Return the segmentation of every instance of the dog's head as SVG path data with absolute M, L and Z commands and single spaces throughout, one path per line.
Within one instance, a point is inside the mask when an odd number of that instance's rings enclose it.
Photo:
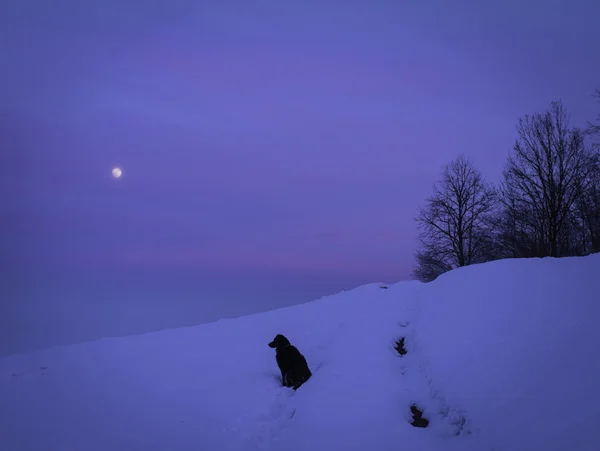
M 277 334 L 273 341 L 268 344 L 269 347 L 274 348 L 282 348 L 288 346 L 290 346 L 290 343 L 288 339 L 284 336 L 280 334 Z

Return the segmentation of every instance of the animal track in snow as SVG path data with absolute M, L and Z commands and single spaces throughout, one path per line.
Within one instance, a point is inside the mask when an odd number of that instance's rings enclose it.
M 255 419 L 254 424 L 247 440 L 247 451 L 266 451 L 270 449 L 272 443 L 276 441 L 281 431 L 285 429 L 289 421 L 295 416 L 296 410 L 293 401 L 295 392 L 288 388 L 279 387 L 273 399 L 268 405 Z
M 409 381 L 422 386 L 409 388 L 409 391 L 422 392 L 427 392 L 429 400 L 424 417 L 431 421 L 435 422 L 436 418 L 445 422 L 450 428 L 452 434 L 456 436 L 468 435 L 471 433 L 470 422 L 466 413 L 456 407 L 450 406 L 439 388 L 435 385 L 433 380 L 428 371 L 428 366 L 426 362 L 421 359 L 418 352 L 414 353 L 412 352 L 415 348 L 413 340 L 415 336 L 414 330 L 405 330 L 411 323 L 407 321 L 402 321 L 398 323 L 403 329 L 405 339 L 402 340 L 402 348 L 406 354 L 401 354 L 402 358 L 402 364 L 400 371 L 403 377 L 409 376 L 416 373 L 419 377 L 412 377 Z M 408 346 L 404 340 L 410 336 Z M 399 349 L 394 349 L 398 353 Z
M 35 378 L 39 376 L 46 376 L 48 373 L 48 366 L 39 366 L 41 367 L 27 369 L 19 371 L 12 372 L 11 377 L 17 379 L 31 379 Z

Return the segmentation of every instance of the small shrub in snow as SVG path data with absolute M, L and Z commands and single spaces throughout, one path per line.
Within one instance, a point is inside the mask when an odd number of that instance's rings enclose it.
M 414 403 L 410 408 L 411 412 L 413 416 L 413 421 L 410 423 L 415 427 L 419 427 L 424 428 L 428 426 L 429 425 L 429 421 L 425 418 L 422 416 L 423 412 L 417 408 L 417 407 Z
M 406 354 L 407 354 L 404 343 L 405 339 L 405 337 L 402 337 L 395 342 L 395 349 L 401 357 L 402 356 Z

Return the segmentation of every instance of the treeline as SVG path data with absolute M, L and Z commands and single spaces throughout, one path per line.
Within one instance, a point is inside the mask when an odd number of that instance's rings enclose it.
M 416 255 L 415 277 L 424 282 L 432 281 L 441 274 L 457 267 L 506 258 L 582 256 L 600 251 L 600 138 L 600 114 L 597 124 L 589 123 L 585 130 L 570 126 L 568 114 L 560 102 L 553 102 L 545 113 L 525 116 L 517 122 L 518 137 L 503 170 L 501 182 L 496 186 L 489 184 L 466 156 L 461 155 L 444 168 L 441 179 L 434 185 L 432 193 L 415 219 L 418 225 L 420 245 Z M 597 93 L 600 100 L 600 89 Z

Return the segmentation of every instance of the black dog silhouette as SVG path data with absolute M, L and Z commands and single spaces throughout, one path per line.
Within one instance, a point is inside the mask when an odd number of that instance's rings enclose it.
M 289 341 L 285 336 L 278 334 L 273 341 L 269 343 L 269 347 L 276 349 L 276 358 L 277 364 L 281 372 L 282 382 L 283 386 L 292 388 L 296 390 L 310 378 L 312 374 L 309 368 L 305 357 L 300 353 L 296 347 L 291 345 Z

